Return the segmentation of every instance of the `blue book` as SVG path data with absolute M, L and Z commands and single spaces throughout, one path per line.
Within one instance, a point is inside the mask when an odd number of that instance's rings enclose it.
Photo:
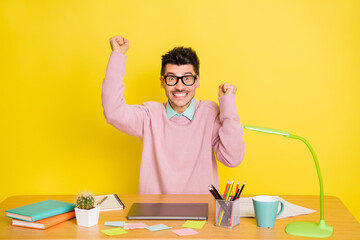
M 31 222 L 37 221 L 43 219 L 57 215 L 71 211 L 73 211 L 76 206 L 76 204 L 61 201 L 53 200 L 46 200 L 43 201 L 8 210 L 6 210 L 6 216 L 12 218 L 18 219 L 26 221 Z

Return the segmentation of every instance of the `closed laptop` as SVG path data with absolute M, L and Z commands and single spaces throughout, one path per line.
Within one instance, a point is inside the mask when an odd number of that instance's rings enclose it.
M 162 219 L 185 220 L 206 220 L 208 216 L 208 203 L 134 203 L 128 213 L 127 219 Z

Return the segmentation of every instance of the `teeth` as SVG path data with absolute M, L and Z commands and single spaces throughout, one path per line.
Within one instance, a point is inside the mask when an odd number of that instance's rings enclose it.
M 174 93 L 175 96 L 181 97 L 186 96 L 186 93 L 180 93 L 182 94 L 178 93 L 176 94 Z

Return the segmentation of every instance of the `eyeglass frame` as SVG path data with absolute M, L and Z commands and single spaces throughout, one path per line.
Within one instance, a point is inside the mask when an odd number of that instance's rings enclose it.
M 178 77 L 180 76 L 170 75 L 163 75 L 162 77 L 164 81 L 167 86 L 176 86 L 178 84 L 179 80 L 180 79 L 182 83 L 186 86 L 192 86 L 194 85 L 196 80 L 198 79 L 198 75 L 186 75 L 182 76 Z M 168 84 L 166 80 L 167 77 L 176 77 L 177 79 L 175 83 L 176 84 L 170 85 Z M 194 82 L 190 85 L 186 84 L 183 79 L 185 77 L 194 77 Z

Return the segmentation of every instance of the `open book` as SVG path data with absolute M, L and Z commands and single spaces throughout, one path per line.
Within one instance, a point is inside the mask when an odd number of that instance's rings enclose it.
M 120 210 L 125 208 L 125 206 L 116 194 L 111 194 L 107 195 L 100 195 L 94 196 L 95 201 L 95 205 L 97 205 L 104 197 L 108 197 L 101 203 L 100 207 L 100 211 L 107 211 Z
M 300 215 L 302 215 L 312 213 L 317 211 L 310 209 L 293 204 L 286 201 L 282 198 L 280 198 L 280 201 L 283 202 L 284 206 L 284 210 L 283 211 L 277 218 L 278 219 Z M 249 198 L 240 198 L 240 217 L 255 217 L 255 214 L 253 206 L 252 198 L 251 197 Z

